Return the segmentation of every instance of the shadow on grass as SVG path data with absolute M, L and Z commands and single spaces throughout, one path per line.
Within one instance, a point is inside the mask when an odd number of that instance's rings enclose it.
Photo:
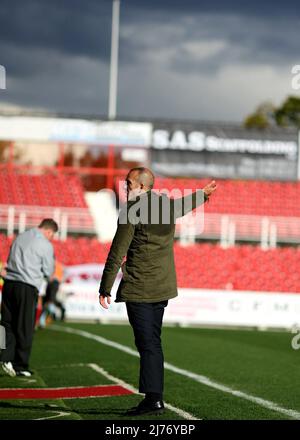
M 26 405 L 9 402 L 0 401 L 0 409 L 8 409 L 17 410 L 19 409 L 26 410 L 30 409 L 35 410 L 43 410 L 48 412 L 59 411 L 69 411 L 76 414 L 81 415 L 99 415 L 97 416 L 106 415 L 113 415 L 126 416 L 126 411 L 128 410 L 114 408 L 106 409 L 100 410 L 102 409 L 81 410 L 73 409 L 63 406 L 54 406 L 47 404 Z

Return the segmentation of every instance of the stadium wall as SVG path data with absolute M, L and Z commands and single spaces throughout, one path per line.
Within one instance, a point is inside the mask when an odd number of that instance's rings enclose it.
M 171 324 L 190 325 L 228 326 L 290 329 L 300 326 L 300 295 L 291 293 L 216 290 L 210 289 L 190 289 L 178 288 L 179 294 L 177 298 L 170 300 L 165 313 L 164 321 Z M 68 282 L 62 285 L 60 294 L 66 305 L 66 315 L 69 320 L 97 320 L 104 322 L 128 321 L 124 303 L 115 303 L 113 299 L 108 311 L 101 308 L 98 301 L 99 271 L 104 266 L 98 265 L 84 265 L 69 267 Z M 119 273 L 112 292 L 112 298 L 115 298 L 116 291 L 122 275 Z M 86 280 L 82 279 L 81 273 L 85 274 Z

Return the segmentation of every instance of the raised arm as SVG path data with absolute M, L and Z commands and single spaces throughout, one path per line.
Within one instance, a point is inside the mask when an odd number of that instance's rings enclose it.
M 180 198 L 174 200 L 174 213 L 175 219 L 181 217 L 185 215 L 205 202 L 209 200 L 210 195 L 216 190 L 217 186 L 214 180 L 207 185 L 202 189 L 200 189 L 187 196 Z

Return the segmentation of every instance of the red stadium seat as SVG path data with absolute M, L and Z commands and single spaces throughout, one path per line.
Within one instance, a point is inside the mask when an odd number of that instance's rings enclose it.
M 206 212 L 211 213 L 242 214 L 257 215 L 280 216 L 289 216 L 300 217 L 300 204 L 295 202 L 300 199 L 300 182 L 278 182 L 256 181 L 235 181 L 217 179 L 218 189 L 214 195 L 213 202 L 206 205 Z M 184 189 L 193 189 L 202 188 L 207 184 L 210 179 L 182 179 L 156 178 L 155 183 L 155 189 L 159 190 L 163 188 L 170 191 L 176 187 L 183 193 Z
M 177 271 L 178 287 L 191 288 L 220 289 L 224 290 L 229 289 L 238 290 L 286 292 L 300 293 L 300 248 L 278 248 L 265 251 L 257 246 L 245 245 L 227 249 L 223 249 L 219 246 L 214 244 L 196 244 L 185 248 L 175 242 L 175 260 Z M 101 244 L 97 239 L 81 238 L 68 238 L 65 242 L 55 241 L 54 243 L 56 258 L 66 265 L 72 265 L 90 263 L 104 264 L 110 248 L 110 244 Z M 5 235 L 0 234 L 0 261 L 6 261 L 12 239 L 8 239 Z
M 77 176 L 71 176 L 52 174 L 38 175 L 20 174 L 16 172 L 0 171 L 0 204 L 43 206 L 66 207 L 86 208 L 87 206 L 84 197 L 84 192 L 80 180 Z

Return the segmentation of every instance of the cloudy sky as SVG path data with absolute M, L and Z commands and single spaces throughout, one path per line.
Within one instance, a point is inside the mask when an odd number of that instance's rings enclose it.
M 262 101 L 271 101 L 276 105 L 280 104 L 286 96 L 300 93 L 291 89 L 292 66 L 300 63 L 300 9 L 298 1 L 260 0 L 245 1 L 205 0 L 121 0 L 120 44 L 118 94 L 118 117 L 140 117 L 240 121 Z M 107 116 L 111 27 L 111 0 L 1 0 L 0 15 L 0 64 L 6 68 L 6 90 L 0 90 L 0 108 L 8 105 L 66 113 Z

